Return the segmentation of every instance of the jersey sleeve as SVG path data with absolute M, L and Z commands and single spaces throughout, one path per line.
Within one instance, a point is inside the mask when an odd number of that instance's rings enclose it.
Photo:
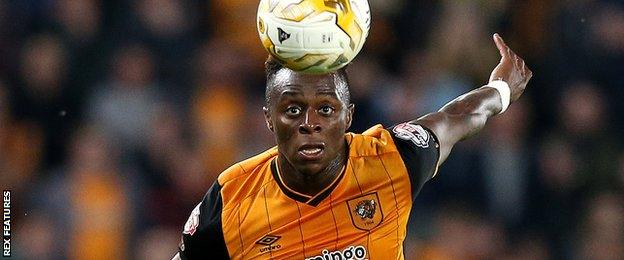
M 408 122 L 393 126 L 389 130 L 399 153 L 407 169 L 410 179 L 413 197 L 414 199 L 422 187 L 428 180 L 434 177 L 437 172 L 439 155 L 439 146 L 436 138 L 431 131 L 426 129 L 419 125 Z
M 182 234 L 182 240 L 178 250 L 181 259 L 229 259 L 227 248 L 224 240 L 221 219 L 222 206 L 221 187 L 219 183 L 215 181 L 202 200 L 193 210 L 184 227 Z

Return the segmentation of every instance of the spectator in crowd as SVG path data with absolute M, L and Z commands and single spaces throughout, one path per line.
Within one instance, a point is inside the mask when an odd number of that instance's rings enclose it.
M 18 120 L 25 120 L 31 123 L 43 133 L 43 167 L 56 167 L 63 163 L 68 133 L 67 129 L 71 128 L 76 115 L 74 112 L 76 107 L 66 91 L 66 85 L 67 73 L 66 69 L 67 61 L 67 50 L 57 35 L 45 33 L 30 37 L 23 46 L 20 58 L 20 79 L 11 99 L 13 106 L 13 110 Z
M 125 155 L 131 155 L 144 149 L 147 138 L 145 134 L 153 121 L 162 98 L 158 91 L 159 84 L 155 74 L 156 65 L 152 54 L 145 46 L 137 44 L 130 44 L 122 48 L 114 55 L 111 64 L 109 77 L 90 98 L 88 116 L 89 121 L 96 122 L 115 143 L 120 145 Z

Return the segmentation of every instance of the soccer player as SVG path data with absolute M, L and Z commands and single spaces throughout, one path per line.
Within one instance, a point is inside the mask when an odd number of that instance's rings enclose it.
M 412 201 L 424 183 L 434 177 L 439 166 L 448 156 L 454 144 L 479 132 L 490 117 L 505 111 L 509 104 L 520 97 L 533 74 L 521 60 L 496 33 L 493 38 L 502 58 L 491 74 L 489 84 L 471 91 L 453 100 L 439 110 L 412 121 L 401 123 L 386 129 L 378 124 L 361 134 L 345 133 L 352 121 L 354 106 L 350 104 L 347 75 L 344 69 L 329 74 L 317 75 L 299 73 L 286 68 L 271 59 L 267 61 L 266 105 L 264 112 L 268 128 L 275 137 L 278 146 L 232 166 L 221 174 L 191 214 L 183 230 L 182 242 L 174 259 L 270 259 L 403 259 L 403 244 Z

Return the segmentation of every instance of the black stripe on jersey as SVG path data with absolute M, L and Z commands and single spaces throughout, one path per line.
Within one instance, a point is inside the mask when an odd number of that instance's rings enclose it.
M 340 173 L 337 180 L 334 180 L 333 184 L 328 188 L 323 191 L 323 192 L 316 196 L 311 200 L 306 203 L 312 206 L 316 206 L 326 198 L 327 198 L 340 182 L 345 174 L 346 169 L 343 169 Z
M 330 202 L 330 209 L 332 214 L 332 218 L 333 220 L 336 233 L 336 236 L 334 248 L 333 251 L 338 250 L 338 238 L 339 236 L 338 225 L 337 223 L 335 214 L 333 210 L 334 206 L 331 194 L 330 194 L 329 198 Z
M 270 214 L 269 214 L 267 198 L 266 193 L 266 185 L 263 189 L 263 194 L 265 209 L 267 220 L 267 222 L 269 226 L 269 232 L 273 231 L 272 230 L 272 228 L 270 218 Z M 273 258 L 272 251 L 274 250 L 269 250 L 270 259 L 271 258 Z
M 434 134 L 429 129 L 423 128 L 429 135 L 427 143 L 427 147 L 423 148 L 423 144 L 417 145 L 413 141 L 398 137 L 396 133 L 393 130 L 394 126 L 388 129 L 391 134 L 398 151 L 407 169 L 410 179 L 411 185 L 412 199 L 415 199 L 420 190 L 427 181 L 432 178 L 436 170 L 438 157 L 439 157 L 438 141 Z
M 397 198 L 396 191 L 394 186 L 394 182 L 389 172 L 384 163 L 382 158 L 378 154 L 378 158 L 381 163 L 388 178 L 389 179 L 393 194 L 393 198 L 395 203 L 395 207 L 397 216 L 399 216 L 400 215 L 399 210 L 399 204 Z M 400 227 L 399 218 L 396 218 L 396 222 L 397 228 L 396 227 L 397 239 L 397 245 L 399 245 L 398 242 L 399 244 L 401 240 L 400 238 L 400 234 L 399 230 L 401 230 Z
M 275 180 L 282 191 L 289 197 L 295 200 L 312 206 L 316 206 L 331 194 L 332 191 L 337 187 L 344 175 L 346 170 L 345 171 L 344 167 L 337 179 L 333 181 L 330 187 L 325 189 L 320 193 L 312 197 L 312 198 L 298 194 L 292 191 L 282 182 L 278 172 L 276 160 L 274 159 L 271 163 L 271 172 Z
M 280 177 L 278 176 L 278 172 L 276 163 L 275 159 L 271 161 L 271 166 L 270 164 L 272 174 L 274 179 L 282 191 L 289 197 L 295 200 L 300 202 L 305 203 L 309 200 L 309 197 L 306 197 L 292 192 L 280 181 Z
M 297 205 L 298 213 L 299 217 L 297 218 L 299 230 L 300 232 L 301 243 L 304 257 L 304 259 L 306 255 L 306 251 L 304 239 L 302 228 L 301 220 L 302 218 L 301 210 L 299 205 L 300 204 L 295 201 L 296 207 Z
M 182 242 L 179 249 L 179 254 L 182 259 L 229 259 L 229 255 L 227 249 L 224 239 L 222 227 L 221 216 L 223 205 L 221 194 L 221 186 L 216 180 L 204 197 L 200 205 L 199 224 L 193 234 L 183 233 Z

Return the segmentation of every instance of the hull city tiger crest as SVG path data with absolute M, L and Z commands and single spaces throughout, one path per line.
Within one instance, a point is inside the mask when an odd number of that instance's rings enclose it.
M 361 230 L 367 231 L 371 230 L 379 225 L 383 220 L 383 214 L 382 210 L 377 193 L 376 192 L 360 196 L 356 198 L 348 200 L 347 202 L 352 222 L 355 227 Z

